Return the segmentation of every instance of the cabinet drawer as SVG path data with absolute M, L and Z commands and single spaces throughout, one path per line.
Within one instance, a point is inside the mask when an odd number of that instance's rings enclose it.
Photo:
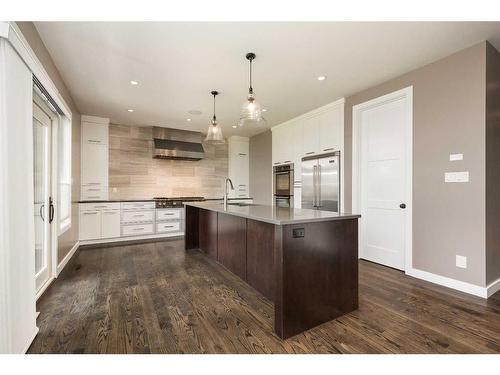
M 156 220 L 158 221 L 163 220 L 180 219 L 181 215 L 182 209 L 160 209 L 156 210 Z
M 126 202 L 121 204 L 122 211 L 123 210 L 153 210 L 155 207 L 155 202 Z
M 154 211 L 152 210 L 144 210 L 140 211 L 126 211 L 122 212 L 122 222 L 150 222 L 154 220 Z
M 106 210 L 120 210 L 120 203 L 108 203 L 104 202 L 102 203 L 81 203 L 79 206 L 81 211 L 87 211 Z
M 127 236 L 146 235 L 150 235 L 154 233 L 154 227 L 152 223 L 148 223 L 150 224 L 146 224 L 126 225 L 122 226 L 122 236 Z
M 81 197 L 82 200 L 104 200 L 108 199 L 108 187 L 106 186 L 88 185 L 84 185 L 86 186 L 82 186 Z
M 172 222 L 168 222 L 158 223 L 156 225 L 156 232 L 159 233 L 174 232 L 178 232 L 182 231 L 181 226 L 181 221 L 170 221 Z

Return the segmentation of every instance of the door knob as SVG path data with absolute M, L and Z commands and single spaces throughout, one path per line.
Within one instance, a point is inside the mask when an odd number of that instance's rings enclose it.
M 405 209 L 406 208 L 406 204 L 404 203 L 402 203 L 398 206 L 402 209 Z

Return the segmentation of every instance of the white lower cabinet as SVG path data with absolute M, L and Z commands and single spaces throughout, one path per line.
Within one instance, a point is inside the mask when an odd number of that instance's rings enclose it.
M 124 223 L 137 222 L 153 222 L 154 220 L 154 210 L 142 210 L 140 211 L 126 211 L 122 212 L 122 222 Z
M 156 225 L 156 229 L 157 233 L 178 232 L 182 231 L 181 226 L 181 222 L 179 221 L 173 221 L 171 222 L 167 222 L 157 223 Z
M 101 214 L 102 223 L 101 227 L 102 231 L 102 238 L 113 238 L 120 237 L 121 233 L 120 209 L 116 210 L 103 210 Z
M 155 209 L 155 202 L 125 202 L 121 203 L 101 202 L 94 202 L 90 203 L 80 203 L 79 207 L 80 213 L 80 228 L 79 237 L 81 241 L 90 241 L 97 242 L 101 240 L 115 239 L 119 238 L 124 239 L 136 236 L 145 236 L 160 235 L 169 236 L 182 235 L 184 229 L 183 208 L 175 208 Z
M 122 236 L 133 236 L 146 235 L 150 235 L 154 234 L 154 227 L 153 223 L 146 223 L 142 224 L 124 225 L 122 227 Z
M 80 240 L 92 240 L 101 238 L 101 211 L 80 211 L 80 220 L 79 224 L 80 232 L 79 234 Z
M 119 237 L 120 235 L 120 203 L 85 203 L 80 205 L 79 240 L 92 240 Z

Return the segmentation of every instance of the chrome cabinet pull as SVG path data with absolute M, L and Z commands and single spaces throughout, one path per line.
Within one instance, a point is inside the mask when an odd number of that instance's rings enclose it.
M 306 152 L 305 155 L 310 155 L 316 153 L 313 151 L 309 152 Z

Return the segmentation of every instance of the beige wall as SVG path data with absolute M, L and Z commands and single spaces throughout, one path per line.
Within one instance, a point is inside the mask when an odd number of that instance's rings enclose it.
M 73 179 L 72 194 L 73 205 L 72 206 L 72 224 L 70 229 L 58 237 L 58 261 L 60 262 L 78 240 L 78 207 L 77 203 L 80 193 L 80 114 L 72 99 L 70 94 L 51 57 L 32 22 L 16 22 L 21 31 L 57 88 L 61 95 L 69 106 L 72 113 L 72 175 Z
M 250 186 L 250 196 L 254 199 L 254 203 L 261 204 L 272 204 L 272 132 L 269 130 L 250 138 L 249 151 L 250 157 L 249 168 L 250 172 L 249 176 Z
M 488 42 L 486 52 L 486 285 L 500 278 L 500 53 L 492 46 Z
M 199 161 L 187 161 L 156 159 L 152 158 L 153 147 L 152 136 L 152 127 L 142 127 L 111 124 L 109 130 L 110 149 L 109 154 L 109 199 L 147 199 L 158 196 L 174 197 L 179 196 L 202 196 L 208 198 L 221 198 L 223 194 L 223 183 L 228 174 L 228 151 L 227 144 L 220 146 L 204 145 L 205 153 L 205 158 Z
M 426 66 L 347 98 L 345 109 L 345 169 L 346 211 L 351 210 L 352 106 L 408 86 L 413 86 L 413 267 L 425 271 L 482 286 L 485 285 L 485 148 L 485 75 L 486 43 L 483 42 Z M 470 171 L 470 182 L 462 184 L 444 184 L 445 171 Z M 462 269 L 455 266 L 455 254 L 468 256 L 468 269 Z M 453 163 L 449 161 L 449 153 L 464 153 L 464 160 Z

